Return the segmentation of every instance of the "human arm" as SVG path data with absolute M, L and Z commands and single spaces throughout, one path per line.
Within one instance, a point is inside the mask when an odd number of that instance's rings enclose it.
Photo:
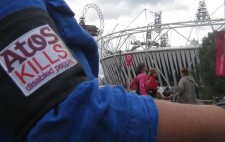
M 191 105 L 174 103 L 162 101 L 155 101 L 158 108 L 159 114 L 158 138 L 158 142 L 214 142 L 224 142 L 225 136 L 225 120 L 224 122 L 225 114 L 225 110 L 219 107 L 211 105 Z

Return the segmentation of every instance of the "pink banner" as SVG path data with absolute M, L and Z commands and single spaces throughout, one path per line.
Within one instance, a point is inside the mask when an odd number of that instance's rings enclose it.
M 125 55 L 125 61 L 127 66 L 131 66 L 133 61 L 133 57 L 132 54 L 129 54 Z
M 225 60 L 224 62 L 225 58 L 225 38 L 224 31 L 218 31 L 216 35 L 216 50 L 217 48 L 216 53 L 216 75 L 219 76 L 225 76 Z

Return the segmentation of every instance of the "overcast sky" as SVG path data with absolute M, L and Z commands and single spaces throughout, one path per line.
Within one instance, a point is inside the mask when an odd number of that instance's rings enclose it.
M 79 21 L 80 16 L 83 9 L 87 4 L 92 3 L 97 4 L 101 10 L 104 17 L 104 28 L 105 26 L 104 34 L 108 33 L 114 27 L 118 24 L 120 25 L 117 27 L 122 29 L 128 25 L 135 17 L 145 9 L 146 9 L 150 21 L 153 16 L 151 18 L 151 12 L 157 12 L 162 11 L 162 23 L 163 23 L 194 20 L 197 9 L 199 4 L 199 0 L 65 0 L 76 14 L 75 18 Z M 206 5 L 209 13 L 213 19 L 216 18 L 224 18 L 224 0 L 205 0 Z M 97 28 L 99 25 L 99 20 L 96 10 L 90 7 L 86 14 L 86 24 L 96 24 Z M 218 7 L 223 6 L 220 8 Z M 144 22 L 139 22 L 142 23 Z
M 82 12 L 83 8 L 88 4 L 93 3 L 98 5 L 101 10 L 104 17 L 104 31 L 103 35 L 107 34 L 107 33 L 111 32 L 114 27 L 117 27 L 116 30 L 122 30 L 126 28 L 142 11 L 142 13 L 139 17 L 145 18 L 145 22 L 143 22 L 143 19 L 138 19 L 133 22 L 128 28 L 146 25 L 146 12 L 148 16 L 147 19 L 148 23 L 152 21 L 153 23 L 154 16 L 151 12 L 157 12 L 162 11 L 162 23 L 180 22 L 194 20 L 197 9 L 199 5 L 199 0 L 65 0 L 73 11 L 78 22 Z M 224 18 L 224 0 L 205 0 L 206 5 L 208 12 L 212 19 Z M 95 9 L 89 8 L 86 14 L 86 24 L 91 25 L 96 25 L 98 28 L 100 25 L 99 18 L 97 13 Z M 101 67 L 100 69 L 100 74 L 103 74 Z

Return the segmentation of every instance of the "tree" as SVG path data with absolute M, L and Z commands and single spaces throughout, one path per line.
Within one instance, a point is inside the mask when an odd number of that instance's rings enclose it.
M 216 32 L 212 32 L 214 33 L 208 33 L 208 36 L 203 38 L 202 46 L 199 50 L 200 65 L 198 66 L 198 70 L 200 77 L 202 99 L 212 99 L 214 95 L 215 96 L 221 97 L 221 96 L 225 95 L 225 77 L 217 76 L 216 75 Z

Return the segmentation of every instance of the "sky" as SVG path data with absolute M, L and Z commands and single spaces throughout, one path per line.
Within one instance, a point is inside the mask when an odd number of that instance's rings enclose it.
M 75 13 L 75 18 L 79 21 L 80 16 L 83 9 L 87 4 L 92 3 L 97 4 L 101 10 L 104 17 L 104 31 L 103 35 L 108 33 L 112 31 L 117 24 L 117 30 L 123 29 L 133 21 L 137 16 L 140 12 L 141 13 L 145 8 L 149 16 L 148 18 L 149 22 L 153 16 L 152 12 L 157 12 L 162 11 L 162 23 L 168 23 L 172 22 L 185 21 L 194 20 L 197 9 L 199 4 L 199 0 L 65 0 L 68 4 Z M 224 18 L 224 0 L 205 0 L 206 5 L 209 13 L 213 18 Z M 90 8 L 86 14 L 86 24 L 94 24 L 99 28 L 99 18 L 97 13 L 94 8 Z M 134 27 L 139 23 L 135 21 L 134 25 L 130 25 Z M 142 20 L 138 20 L 140 25 L 140 23 L 145 24 Z M 218 7 L 223 6 L 220 8 Z
M 78 22 L 81 15 L 82 11 L 87 4 L 93 3 L 97 5 L 100 9 L 103 15 L 104 19 L 104 31 L 103 36 L 113 31 L 117 31 L 122 30 L 126 28 L 132 28 L 140 26 L 147 25 L 147 21 L 149 23 L 153 22 L 154 18 L 154 13 L 162 11 L 162 23 L 167 23 L 180 22 L 194 20 L 197 9 L 199 5 L 199 0 L 65 0 L 75 14 L 75 18 Z M 211 19 L 215 19 L 224 18 L 225 13 L 224 8 L 224 0 L 205 0 L 206 6 Z M 86 24 L 91 25 L 95 25 L 100 28 L 100 23 L 98 14 L 94 8 L 89 8 L 86 14 Z M 100 69 L 100 74 L 103 74 L 101 67 Z M 147 19 L 146 17 L 147 14 Z

